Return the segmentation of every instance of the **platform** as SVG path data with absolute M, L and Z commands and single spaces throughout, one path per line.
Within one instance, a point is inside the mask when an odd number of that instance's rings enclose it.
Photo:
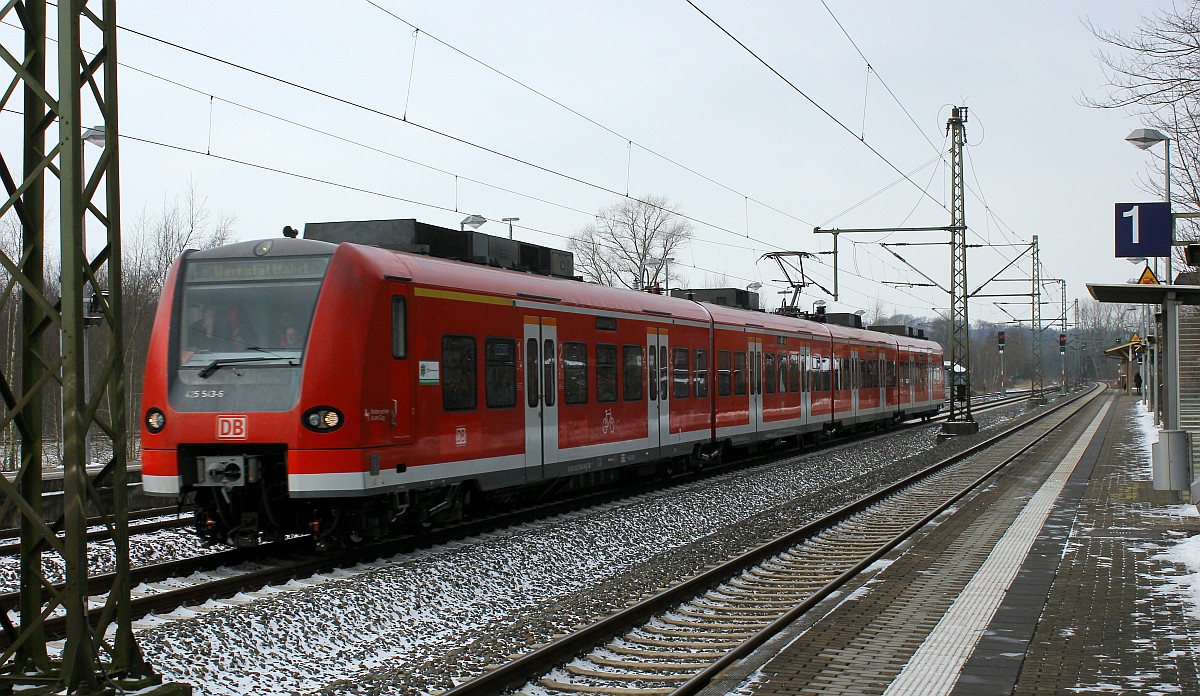
M 1200 520 L 1193 505 L 1179 505 L 1177 494 L 1152 490 L 1149 447 L 1154 437 L 1142 427 L 1142 407 L 1137 398 L 1110 390 L 990 485 L 941 516 L 936 526 L 895 551 L 854 589 L 833 598 L 725 674 L 702 693 L 710 695 L 847 694 L 1091 694 L 1200 693 L 1200 574 L 1200 536 L 1188 556 L 1188 538 L 1200 535 Z

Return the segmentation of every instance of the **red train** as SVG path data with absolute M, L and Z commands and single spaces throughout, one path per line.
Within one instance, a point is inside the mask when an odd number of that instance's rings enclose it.
M 315 532 L 320 540 L 342 540 L 383 535 L 399 521 L 421 522 L 512 493 L 628 468 L 705 462 L 726 449 L 937 413 L 944 399 L 941 347 L 932 341 L 609 287 L 353 243 L 280 238 L 185 253 L 171 269 L 155 320 L 143 392 L 142 467 L 145 493 L 177 498 L 195 508 L 199 532 L 210 540 L 246 545 L 288 534 Z

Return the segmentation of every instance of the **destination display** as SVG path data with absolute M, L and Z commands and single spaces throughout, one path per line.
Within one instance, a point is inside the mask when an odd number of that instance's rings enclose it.
M 329 263 L 330 256 L 315 256 L 266 259 L 237 259 L 196 261 L 188 264 L 187 282 L 195 282 L 254 280 L 289 280 L 322 278 Z

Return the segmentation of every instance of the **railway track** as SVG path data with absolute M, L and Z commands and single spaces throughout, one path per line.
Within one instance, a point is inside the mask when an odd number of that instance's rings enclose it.
M 443 696 L 472 696 L 516 689 L 553 694 L 620 694 L 644 696 L 697 693 L 718 673 L 740 660 L 834 592 L 1034 446 L 1101 392 L 1094 390 L 1051 407 L 1029 421 L 1007 429 L 916 474 L 747 553 L 637 601 L 626 608 L 557 639 L 446 692 Z M 991 458 L 971 458 L 988 447 L 997 447 L 1002 457 L 998 464 Z
M 310 537 L 300 537 L 255 548 L 236 549 L 165 563 L 136 567 L 131 572 L 131 584 L 137 588 L 132 599 L 133 616 L 137 618 L 153 613 L 165 613 L 182 606 L 193 606 L 246 592 L 251 594 L 264 587 L 410 552 L 422 546 L 442 544 L 490 531 L 651 491 L 661 487 L 661 481 L 651 481 L 637 486 L 586 494 L 468 521 L 453 526 L 337 552 L 316 552 Z M 768 452 L 700 473 L 674 477 L 673 484 L 738 468 L 753 467 L 778 458 L 780 452 Z M 974 407 L 978 412 L 1005 407 L 1028 398 L 1028 392 L 996 400 Z M 189 524 L 191 519 L 161 521 L 130 528 L 136 532 Z M 112 576 L 98 575 L 90 579 L 89 593 L 96 594 L 112 586 Z M 0 612 L 18 607 L 19 593 L 0 594 Z M 58 619 L 52 617 L 46 624 L 47 635 L 55 638 L 63 628 Z M 8 646 L 13 637 L 0 633 L 0 647 Z
M 192 520 L 179 518 L 165 519 L 178 514 L 179 510 L 174 506 L 143 509 L 129 512 L 129 530 L 131 534 L 147 533 L 167 529 L 174 529 L 188 524 Z M 19 554 L 19 528 L 0 528 L 0 556 Z M 104 521 L 99 518 L 90 518 L 87 522 L 89 529 L 86 537 L 89 542 L 111 538 L 111 533 L 104 526 Z
M 193 523 L 191 516 L 180 516 L 178 507 L 168 506 L 129 511 L 130 523 L 139 522 L 129 526 L 130 534 L 144 534 L 162 530 L 183 528 Z M 1014 392 L 1003 396 L 993 394 L 977 397 L 973 407 L 975 411 L 984 412 L 1029 399 L 1028 392 Z M 10 527 L 0 527 L 0 556 L 19 554 L 19 529 Z M 99 541 L 111 538 L 111 533 L 103 525 L 103 520 L 99 518 L 90 518 L 87 523 L 89 528 L 87 538 L 88 542 Z M 916 420 L 904 422 L 909 427 L 918 427 L 925 422 Z M 930 422 L 941 422 L 947 418 L 944 414 L 931 419 Z M 172 519 L 154 519 L 174 516 Z

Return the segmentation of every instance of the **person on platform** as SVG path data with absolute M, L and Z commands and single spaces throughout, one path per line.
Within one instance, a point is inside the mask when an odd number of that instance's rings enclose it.
M 1141 391 L 1143 380 L 1140 372 L 1135 374 L 1133 380 L 1137 395 L 1141 395 Z

